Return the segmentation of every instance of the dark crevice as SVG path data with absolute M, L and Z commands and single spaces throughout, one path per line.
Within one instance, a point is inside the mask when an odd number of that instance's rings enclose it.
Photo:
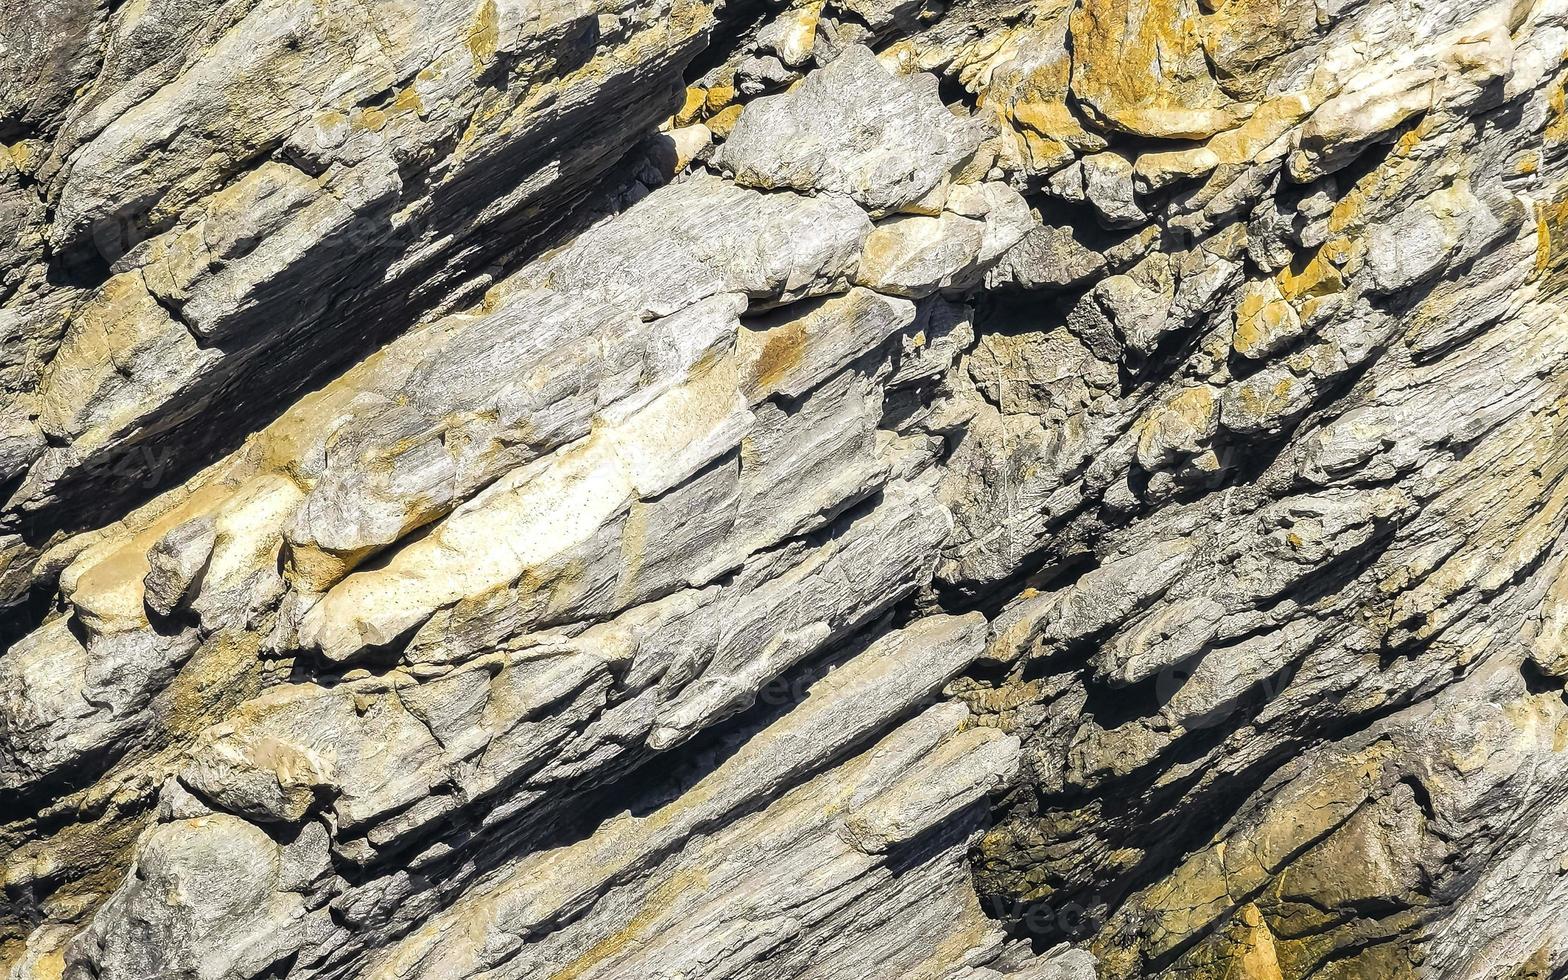
M 1535 660 L 1527 658 L 1520 663 L 1519 670 L 1524 682 L 1525 689 L 1529 694 L 1538 696 L 1548 694 L 1555 694 L 1568 703 L 1568 689 L 1565 689 L 1565 682 L 1563 678 L 1550 675 L 1544 672 Z

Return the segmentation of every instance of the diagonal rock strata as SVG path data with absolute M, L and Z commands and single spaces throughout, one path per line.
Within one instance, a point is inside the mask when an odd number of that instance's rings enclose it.
M 1564 112 L 1568 11 L 1559 1 L 1335 4 L 1094 0 L 1034 4 L 361 2 L 96 5 L 28 0 L 0 14 L 0 638 L 0 975 L 9 980 L 476 980 L 1544 977 L 1568 970 L 1561 846 L 1568 667 Z

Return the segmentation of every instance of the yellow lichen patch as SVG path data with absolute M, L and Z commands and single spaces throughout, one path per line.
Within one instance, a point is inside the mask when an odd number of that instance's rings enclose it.
M 0 150 L 4 151 L 9 158 L 11 163 L 17 170 L 25 173 L 30 172 L 30 167 L 34 159 L 34 153 L 30 141 L 23 140 L 11 145 L 0 145 Z
M 1518 964 L 1507 976 L 1507 980 L 1548 980 L 1554 973 L 1553 966 L 1552 943 L 1548 940 L 1523 962 Z
M 998 688 L 977 687 L 959 691 L 956 696 L 967 704 L 973 713 L 980 716 L 998 714 L 1012 710 L 1027 704 L 1039 703 L 1048 693 L 1047 685 L 1042 679 L 1032 679 Z
M 686 88 L 682 105 L 673 118 L 674 126 L 685 126 L 701 120 L 706 106 L 707 90 L 699 86 L 693 85 Z
M 732 105 L 708 119 L 707 124 L 710 130 L 715 136 L 723 138 L 729 135 L 742 112 L 742 105 Z
M 1178 179 L 1205 175 L 1222 166 L 1248 164 L 1259 158 L 1261 154 L 1310 113 L 1314 104 L 1306 94 L 1292 93 L 1265 102 L 1238 127 L 1217 134 L 1202 146 L 1178 150 L 1147 153 L 1138 158 L 1135 168 L 1140 177 L 1156 188 L 1164 186 Z
M 1204 384 L 1183 389 L 1167 399 L 1139 423 L 1138 459 L 1146 468 L 1164 465 L 1170 458 L 1193 454 L 1204 447 L 1212 436 L 1219 413 L 1219 405 L 1213 389 Z
M 1554 216 L 1554 206 L 1536 201 L 1534 214 L 1537 234 L 1536 257 L 1534 267 L 1534 273 L 1537 278 L 1549 268 L 1552 255 L 1552 231 L 1551 220 Z M 1561 221 L 1563 216 L 1557 213 L 1556 220 Z
M 1061 40 L 1067 28 L 1061 17 L 1044 20 L 1007 37 L 981 77 L 978 98 L 979 112 L 993 116 L 1004 137 L 1013 144 L 1007 155 L 1018 158 L 1018 165 L 1035 172 L 1049 172 L 1071 161 L 1075 152 L 1095 152 L 1107 146 L 1103 138 L 1086 130 L 1068 104 L 1072 60 Z
M 409 112 L 423 116 L 425 112 L 425 107 L 422 98 L 413 86 L 399 90 L 393 102 L 394 108 L 404 112 Z
M 1564 91 L 1568 83 L 1568 72 L 1554 80 L 1548 88 L 1547 97 L 1547 120 L 1542 139 L 1549 144 L 1558 144 L 1568 140 L 1568 92 Z
M 65 951 L 63 947 L 50 952 L 38 960 L 33 966 L 29 980 L 59 980 L 63 977 L 66 964 L 65 957 Z
M 786 65 L 795 66 L 803 64 L 810 56 L 814 48 L 822 4 L 818 2 L 792 8 L 779 16 L 784 26 L 777 50 L 781 59 Z
M 1163 411 L 1184 427 L 1201 428 L 1209 422 L 1217 410 L 1217 405 L 1212 388 L 1200 385 L 1184 389 L 1172 397 L 1165 403 Z
M 495 0 L 482 0 L 470 25 L 467 42 L 472 59 L 473 70 L 478 73 L 486 69 L 498 48 L 500 36 L 499 16 Z
M 1537 232 L 1537 241 L 1534 277 L 1542 282 L 1549 293 L 1555 293 L 1563 287 L 1568 266 L 1568 248 L 1563 247 L 1568 240 L 1568 183 L 1556 185 L 1550 198 L 1535 204 L 1535 221 Z
M 751 367 L 752 377 L 748 379 L 747 391 L 760 391 L 772 388 L 802 361 L 807 339 L 805 321 L 796 320 L 766 333 L 760 352 Z
M 1235 310 L 1232 348 L 1238 355 L 1249 358 L 1267 357 L 1302 332 L 1301 320 L 1295 308 L 1286 301 L 1272 279 L 1261 282 L 1247 284 Z
M 1425 119 L 1399 136 L 1385 158 L 1344 193 L 1331 210 L 1328 220 L 1328 231 L 1334 235 L 1358 236 L 1369 215 L 1377 205 L 1403 197 L 1411 180 L 1431 166 L 1431 161 L 1422 161 L 1415 158 L 1430 122 Z
M 1347 268 L 1357 256 L 1359 251 L 1358 242 L 1353 239 L 1342 237 L 1328 239 L 1319 247 L 1318 257 L 1340 270 Z
M 385 110 L 374 107 L 367 107 L 356 111 L 351 118 L 351 125 L 355 128 L 370 132 L 379 131 L 386 123 L 388 119 L 388 114 Z
M 1364 835 L 1345 837 L 1338 851 L 1322 846 L 1352 820 L 1383 780 L 1384 761 L 1392 749 L 1381 742 L 1339 760 L 1311 779 L 1294 785 L 1256 818 L 1187 858 L 1176 870 L 1132 900 L 1095 942 L 1095 952 L 1121 968 L 1111 975 L 1137 976 L 1140 964 L 1163 958 L 1192 943 L 1176 962 L 1180 975 L 1200 978 L 1292 977 L 1301 975 L 1286 955 L 1292 951 L 1269 926 L 1267 909 L 1281 901 L 1281 882 L 1301 860 L 1300 855 L 1314 847 L 1325 869 L 1348 863 L 1339 851 L 1354 854 L 1366 843 Z M 1339 886 L 1337 874 L 1318 873 L 1331 892 Z M 1375 820 L 1367 820 L 1368 830 L 1382 826 Z
M 1160 138 L 1203 139 L 1236 126 L 1249 112 L 1223 94 L 1211 76 L 1201 42 L 1201 15 L 1194 0 L 1083 0 L 1071 15 L 1070 26 L 1073 42 L 1072 91 L 1086 108 L 1110 126 L 1136 135 Z
M 1237 944 L 1238 952 L 1231 975 L 1237 980 L 1283 980 L 1273 936 L 1261 912 L 1255 904 L 1249 903 L 1239 911 L 1238 918 L 1240 927 Z
M 324 591 L 340 580 L 378 549 L 371 547 L 341 551 L 331 551 L 312 545 L 289 543 L 284 547 L 284 576 L 292 589 L 307 593 Z
M 1300 256 L 1279 272 L 1276 278 L 1279 290 L 1284 299 L 1296 303 L 1308 299 L 1343 292 L 1345 285 L 1339 269 L 1328 259 L 1332 252 L 1327 252 L 1326 246 L 1315 251 L 1309 256 Z
M 736 90 L 733 85 L 725 84 L 720 84 L 707 89 L 704 98 L 704 108 L 707 113 L 712 114 L 718 113 L 734 104 L 737 94 Z

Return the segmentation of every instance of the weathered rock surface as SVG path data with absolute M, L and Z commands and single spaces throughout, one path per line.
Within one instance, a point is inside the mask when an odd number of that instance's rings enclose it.
M 1568 6 L 1559 0 L 802 2 L 136 2 L 20 1 L 0 13 L 0 971 L 3 980 L 907 980 L 1546 978 L 1568 975 L 1568 316 Z

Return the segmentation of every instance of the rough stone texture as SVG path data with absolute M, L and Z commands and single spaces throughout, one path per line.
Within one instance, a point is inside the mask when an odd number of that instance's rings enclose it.
M 19 2 L 0 12 L 0 969 L 2 980 L 997 980 L 1543 978 L 1568 976 L 1568 317 L 1568 5 L 1560 0 L 971 0 L 965 3 L 561 0 Z

